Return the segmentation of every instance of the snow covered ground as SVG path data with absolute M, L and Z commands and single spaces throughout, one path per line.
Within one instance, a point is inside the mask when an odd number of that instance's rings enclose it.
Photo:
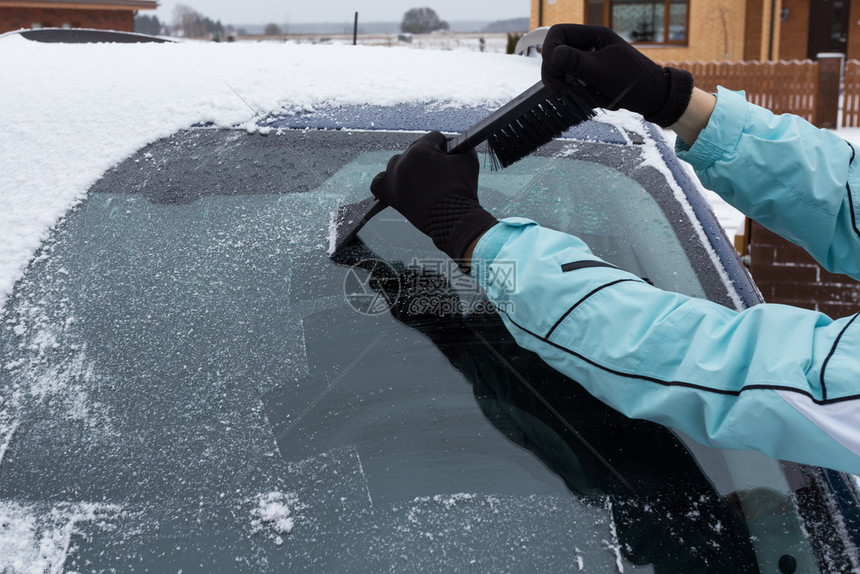
M 505 54 L 507 47 L 507 35 L 503 33 L 484 33 L 437 32 L 439 33 L 415 35 L 409 40 L 400 40 L 398 34 L 365 34 L 358 37 L 358 43 L 365 46 L 376 46 L 397 47 L 428 50 L 484 52 Z M 291 35 L 289 39 L 302 43 L 318 43 L 324 40 L 320 35 Z M 325 41 L 346 44 L 352 44 L 352 34 L 333 35 Z

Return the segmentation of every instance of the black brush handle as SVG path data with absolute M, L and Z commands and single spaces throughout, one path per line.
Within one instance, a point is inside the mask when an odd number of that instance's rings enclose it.
M 447 146 L 448 153 L 461 153 L 471 150 L 485 141 L 493 134 L 497 132 L 548 98 L 553 93 L 540 81 L 539 81 L 528 89 L 473 126 L 461 133 L 449 139 Z
M 475 148 L 491 136 L 540 103 L 546 100 L 553 93 L 540 80 L 528 89 L 473 126 L 447 140 L 447 154 L 463 153 Z M 362 212 L 366 213 L 365 221 L 383 209 L 385 207 L 374 197 L 360 202 Z
M 473 126 L 447 140 L 447 154 L 463 153 L 475 148 L 514 122 L 520 117 L 552 96 L 552 91 L 539 81 L 525 91 Z M 342 207 L 339 212 L 343 215 L 343 221 L 339 223 L 338 234 L 334 248 L 335 253 L 353 238 L 369 219 L 388 206 L 372 195 L 362 201 Z

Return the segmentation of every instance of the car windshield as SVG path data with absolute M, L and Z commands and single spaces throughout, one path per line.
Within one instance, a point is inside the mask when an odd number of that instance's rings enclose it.
M 361 232 L 359 241 L 334 261 L 327 254 L 332 210 L 367 196 L 370 181 L 416 134 L 392 132 L 282 130 L 267 135 L 200 127 L 156 142 L 107 172 L 45 242 L 3 310 L 0 342 L 0 525 L 8 568 L 84 571 L 352 571 L 478 571 L 711 572 L 781 572 L 793 561 L 798 572 L 817 572 L 823 563 L 820 539 L 831 545 L 830 566 L 840 566 L 832 531 L 805 515 L 804 499 L 821 506 L 813 469 L 783 465 L 756 453 L 731 453 L 703 448 L 656 424 L 624 418 L 515 343 L 480 291 L 392 209 L 384 210 Z M 497 216 L 523 216 L 582 237 L 598 255 L 662 287 L 732 305 L 732 297 L 686 208 L 639 146 L 559 140 L 504 171 L 492 171 L 482 155 L 481 200 Z

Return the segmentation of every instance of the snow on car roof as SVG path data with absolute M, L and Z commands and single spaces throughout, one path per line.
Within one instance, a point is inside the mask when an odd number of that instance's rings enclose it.
M 315 45 L 288 43 L 46 44 L 31 42 L 14 33 L 0 36 L 0 104 L 4 117 L 4 128 L 0 134 L 0 301 L 0 309 L 49 229 L 76 203 L 106 170 L 148 143 L 200 122 L 229 127 L 255 120 L 255 113 L 318 105 L 388 105 L 429 102 L 452 106 L 497 105 L 511 99 L 539 79 L 539 60 L 496 54 L 342 45 Z

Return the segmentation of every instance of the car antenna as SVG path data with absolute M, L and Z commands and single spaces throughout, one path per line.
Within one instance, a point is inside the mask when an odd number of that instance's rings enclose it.
M 225 84 L 244 104 L 255 113 L 256 116 L 262 119 L 263 117 L 261 113 L 253 107 L 233 88 L 227 81 L 222 78 L 222 80 Z

